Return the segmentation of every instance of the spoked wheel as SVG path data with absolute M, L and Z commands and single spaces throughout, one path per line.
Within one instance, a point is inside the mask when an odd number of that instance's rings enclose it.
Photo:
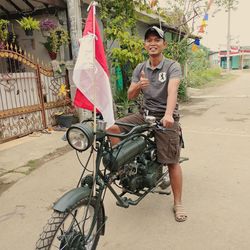
M 90 200 L 87 198 L 82 200 L 73 208 L 69 211 L 63 213 L 55 211 L 52 215 L 39 238 L 36 245 L 36 249 L 49 250 L 54 250 L 58 249 L 63 250 L 70 250 L 74 249 L 79 250 L 95 250 L 98 243 L 102 228 L 104 225 L 103 211 L 101 205 L 97 206 L 97 201 L 93 198 Z

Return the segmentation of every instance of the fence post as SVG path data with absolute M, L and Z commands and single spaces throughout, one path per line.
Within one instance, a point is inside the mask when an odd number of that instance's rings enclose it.
M 42 121 L 44 129 L 47 127 L 46 118 L 45 108 L 43 96 L 42 84 L 41 79 L 40 67 L 38 63 L 37 66 L 37 79 L 38 93 L 39 97 L 42 110 Z

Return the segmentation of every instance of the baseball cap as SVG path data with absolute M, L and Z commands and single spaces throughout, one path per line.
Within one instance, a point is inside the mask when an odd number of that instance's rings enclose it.
M 148 28 L 145 33 L 144 39 L 146 40 L 149 35 L 151 34 L 155 34 L 164 40 L 165 40 L 164 33 L 164 31 L 156 26 L 151 26 L 153 27 Z

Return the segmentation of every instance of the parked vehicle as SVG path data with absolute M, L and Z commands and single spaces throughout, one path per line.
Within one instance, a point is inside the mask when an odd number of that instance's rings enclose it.
M 53 206 L 54 211 L 51 218 L 48 222 L 40 236 L 35 249 L 65 249 L 92 250 L 96 249 L 100 236 L 105 234 L 105 223 L 107 219 L 105 214 L 104 203 L 105 195 L 108 188 L 117 200 L 116 204 L 121 207 L 127 208 L 131 205 L 136 205 L 151 192 L 166 194 L 171 194 L 167 191 L 157 191 L 157 187 L 168 174 L 168 172 L 162 173 L 162 165 L 156 161 L 156 145 L 154 141 L 154 131 L 157 129 L 166 129 L 156 122 L 155 117 L 147 116 L 143 125 L 135 125 L 123 123 L 118 124 L 131 127 L 130 133 L 124 134 L 112 134 L 105 131 L 105 123 L 101 120 L 97 121 L 96 136 L 90 120 L 71 126 L 66 133 L 66 137 L 70 146 L 79 152 L 89 149 L 90 153 L 86 162 L 83 166 L 83 171 L 76 188 L 72 189 L 60 198 Z M 114 147 L 111 146 L 109 136 L 114 136 L 120 138 L 121 142 Z M 89 170 L 90 160 L 94 153 L 95 157 L 95 165 L 93 170 Z M 119 188 L 119 194 L 113 185 Z M 128 193 L 133 198 L 127 198 Z M 86 175 L 86 171 L 90 172 Z

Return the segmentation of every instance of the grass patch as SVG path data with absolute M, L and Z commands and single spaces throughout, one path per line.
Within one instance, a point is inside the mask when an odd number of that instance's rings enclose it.
M 187 78 L 182 79 L 179 87 L 178 94 L 178 101 L 182 102 L 186 102 L 190 99 L 189 98 L 187 94 L 187 87 L 196 88 L 196 89 L 200 89 L 208 87 L 212 87 L 225 84 L 226 83 L 237 78 L 237 75 L 232 72 L 228 73 L 221 70 L 221 68 L 208 68 L 204 70 L 194 71 L 190 71 Z
M 220 68 L 208 68 L 208 69 L 197 71 L 190 71 L 188 75 L 187 85 L 188 87 L 197 88 L 204 86 L 211 82 L 213 82 L 218 79 L 222 79 L 223 77 L 223 75 Z
M 224 72 L 219 68 L 208 68 L 208 69 L 200 71 L 189 72 L 187 82 L 187 86 L 193 88 L 198 88 L 211 87 L 226 83 L 238 77 L 233 72 L 227 73 L 228 72 Z

